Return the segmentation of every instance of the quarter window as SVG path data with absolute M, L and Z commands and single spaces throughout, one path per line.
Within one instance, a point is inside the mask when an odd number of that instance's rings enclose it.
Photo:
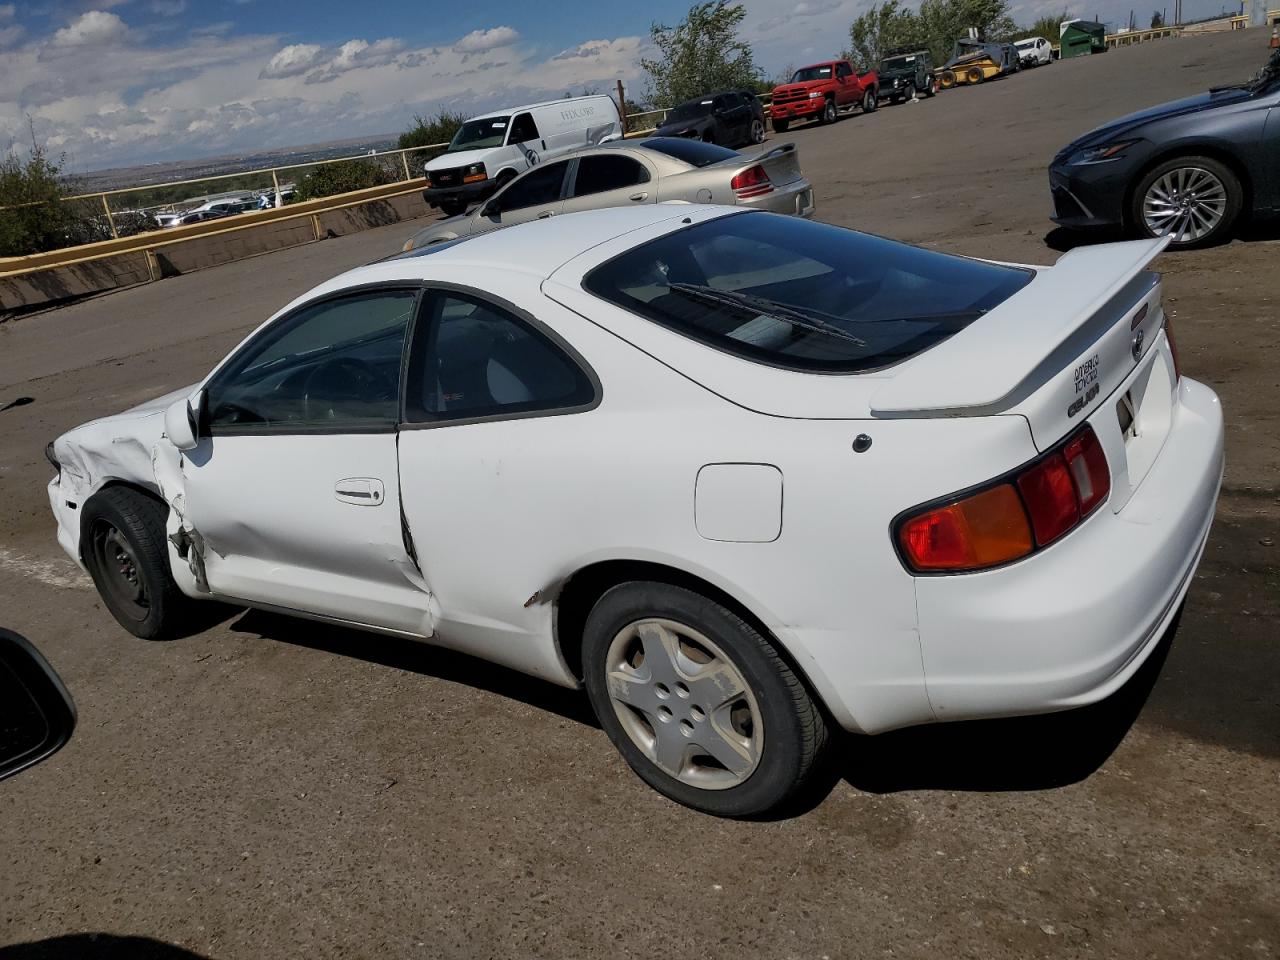
M 579 162 L 572 195 L 578 197 L 629 187 L 648 182 L 649 174 L 644 166 L 630 157 L 604 154 L 583 157 Z
M 207 390 L 210 428 L 215 432 L 281 432 L 281 428 L 343 430 L 365 430 L 395 426 L 398 418 L 401 361 L 406 333 L 418 297 L 414 290 L 366 292 L 305 307 L 273 325 L 248 344 L 210 384 Z
M 506 310 L 480 298 L 463 294 L 441 292 L 432 297 L 428 309 L 432 325 L 427 349 L 411 358 L 407 410 L 410 420 L 441 421 L 580 407 L 594 398 L 594 385 L 574 360 L 535 327 Z

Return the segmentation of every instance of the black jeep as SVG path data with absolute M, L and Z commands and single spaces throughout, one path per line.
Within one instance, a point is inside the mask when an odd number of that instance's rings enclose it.
M 919 93 L 931 98 L 935 92 L 935 83 L 931 54 L 926 50 L 909 47 L 904 47 L 888 51 L 879 67 L 879 74 L 881 98 L 890 100 L 894 103 L 901 103 L 912 99 Z

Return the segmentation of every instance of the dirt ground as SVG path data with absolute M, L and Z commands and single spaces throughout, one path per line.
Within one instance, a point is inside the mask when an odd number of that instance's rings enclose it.
M 188 639 L 153 645 L 123 634 L 55 543 L 45 492 L 44 443 L 73 425 L 194 381 L 257 322 L 298 293 L 342 269 L 392 252 L 415 225 L 400 225 L 209 270 L 0 325 L 0 401 L 27 394 L 36 402 L 0 415 L 0 622 L 33 638 L 63 674 L 79 706 L 80 725 L 69 747 L 0 790 L 0 957 L 655 957 L 1274 957 L 1280 954 L 1280 437 L 1280 230 L 1264 225 L 1221 249 L 1166 256 L 1160 263 L 1187 373 L 1215 385 L 1227 410 L 1229 463 L 1218 519 L 1176 636 L 1122 694 L 1097 707 L 1053 717 L 934 727 L 842 742 L 838 781 L 803 815 L 767 823 L 720 822 L 668 803 L 633 777 L 592 720 L 584 698 L 467 658 L 414 644 L 255 613 L 233 613 Z M 1051 232 L 1046 165 L 1060 145 L 1109 117 L 1250 75 L 1267 54 L 1263 30 L 1117 50 L 819 128 L 793 130 L 825 219 L 957 252 L 1049 264 L 1074 240 Z

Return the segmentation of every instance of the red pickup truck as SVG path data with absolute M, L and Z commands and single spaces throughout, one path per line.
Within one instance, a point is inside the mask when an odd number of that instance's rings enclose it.
M 791 122 L 799 120 L 816 120 L 822 123 L 832 123 L 840 112 L 847 112 L 858 106 L 868 113 L 876 109 L 878 98 L 878 74 L 873 70 L 859 75 L 848 60 L 833 60 L 807 66 L 795 71 L 789 82 L 775 87 L 770 108 L 770 116 L 774 130 L 780 133 L 787 130 Z

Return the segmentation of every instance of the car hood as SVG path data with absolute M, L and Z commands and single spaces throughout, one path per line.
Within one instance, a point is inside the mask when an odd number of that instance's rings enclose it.
M 85 497 L 107 480 L 123 480 L 154 490 L 160 489 L 154 464 L 156 443 L 164 436 L 164 411 L 171 403 L 191 395 L 199 384 L 192 384 L 115 414 L 109 415 L 74 428 L 56 439 L 53 446 L 54 454 L 62 467 L 64 480 L 78 496 Z
M 1206 93 L 1158 105 L 1120 118 L 1093 130 L 1069 144 L 1058 156 L 1065 156 L 1079 149 L 1104 143 L 1132 133 L 1140 127 L 1151 122 L 1192 114 L 1241 102 L 1252 95 L 1248 90 L 1230 89 Z
M 428 172 L 455 168 L 483 162 L 492 151 L 500 148 L 486 148 L 474 150 L 460 151 L 442 154 L 428 161 L 425 168 Z
M 805 94 L 812 90 L 822 89 L 831 86 L 834 82 L 830 79 L 785 84 L 775 88 L 772 96 L 788 96 Z

